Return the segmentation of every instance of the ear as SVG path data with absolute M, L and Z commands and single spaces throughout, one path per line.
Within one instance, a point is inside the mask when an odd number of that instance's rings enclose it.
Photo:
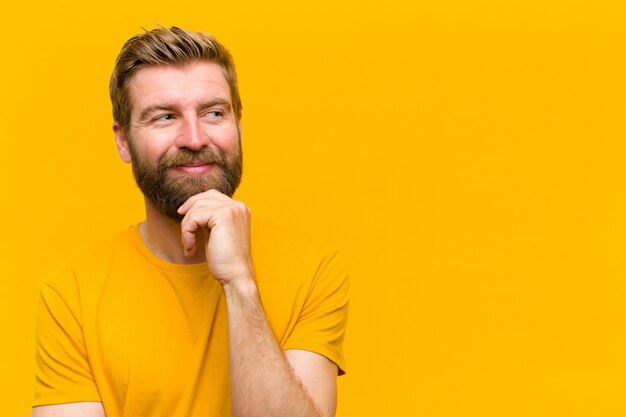
M 113 129 L 118 152 L 122 160 L 127 163 L 130 163 L 132 159 L 127 138 L 123 130 L 116 120 L 113 124 Z

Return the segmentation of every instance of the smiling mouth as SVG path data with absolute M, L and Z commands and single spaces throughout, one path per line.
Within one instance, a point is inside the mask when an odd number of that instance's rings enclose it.
M 211 163 L 201 162 L 195 163 L 190 163 L 173 167 L 177 171 L 189 176 L 200 176 L 205 175 L 211 172 L 214 168 L 215 164 Z

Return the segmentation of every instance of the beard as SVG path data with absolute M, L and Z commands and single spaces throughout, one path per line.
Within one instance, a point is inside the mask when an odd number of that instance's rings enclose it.
M 242 173 L 242 156 L 240 140 L 233 155 L 227 156 L 221 149 L 204 147 L 199 152 L 184 148 L 177 153 L 169 156 L 163 155 L 159 160 L 156 168 L 152 167 L 149 162 L 142 159 L 130 140 L 129 147 L 132 159 L 132 170 L 137 184 L 142 192 L 163 214 L 172 219 L 178 221 L 184 217 L 177 212 L 178 208 L 191 196 L 213 189 L 232 197 L 240 182 Z M 220 171 L 202 176 L 168 175 L 168 169 L 173 167 L 198 163 L 214 164 Z

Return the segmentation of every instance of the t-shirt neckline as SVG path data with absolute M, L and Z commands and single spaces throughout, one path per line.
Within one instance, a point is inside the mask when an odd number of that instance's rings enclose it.
M 145 259 L 156 266 L 161 269 L 179 273 L 199 273 L 204 272 L 209 273 L 209 268 L 207 263 L 205 262 L 190 264 L 177 264 L 166 261 L 160 258 L 150 251 L 144 242 L 139 232 L 138 224 L 130 226 L 129 231 L 131 240 L 138 251 Z

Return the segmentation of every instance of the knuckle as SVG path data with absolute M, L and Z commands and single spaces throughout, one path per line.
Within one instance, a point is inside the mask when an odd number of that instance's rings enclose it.
M 235 205 L 237 209 L 243 212 L 247 212 L 249 209 L 246 204 L 240 201 L 235 201 Z
M 224 207 L 225 211 L 228 215 L 232 217 L 233 216 L 237 213 L 237 208 L 236 206 L 231 204 L 232 205 L 225 205 Z

